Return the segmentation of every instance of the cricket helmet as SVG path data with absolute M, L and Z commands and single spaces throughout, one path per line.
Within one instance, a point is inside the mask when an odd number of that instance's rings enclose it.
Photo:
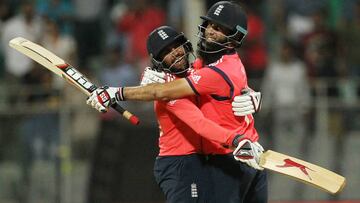
M 244 10 L 237 4 L 232 2 L 226 1 L 221 1 L 216 3 L 210 8 L 205 16 L 200 16 L 201 19 L 203 19 L 203 23 L 199 27 L 199 31 L 198 36 L 201 42 L 205 40 L 204 35 L 205 29 L 209 22 L 211 22 L 223 27 L 230 31 L 226 36 L 228 42 L 232 42 L 235 46 L 235 47 L 239 47 L 247 34 L 247 17 Z M 221 47 L 226 47 L 228 43 L 224 43 Z
M 151 62 L 154 68 L 159 71 L 163 71 L 174 74 L 178 74 L 178 71 L 169 67 L 163 62 L 164 52 L 170 47 L 174 45 L 184 46 L 185 52 L 185 56 L 194 51 L 190 42 L 184 35 L 182 32 L 180 33 L 173 28 L 169 26 L 161 26 L 152 31 L 149 36 L 147 40 L 147 50 L 150 57 Z

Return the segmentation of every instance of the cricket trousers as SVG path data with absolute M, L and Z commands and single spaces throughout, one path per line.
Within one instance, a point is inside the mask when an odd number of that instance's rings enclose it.
M 212 187 L 208 169 L 206 166 L 206 160 L 204 155 L 194 154 L 189 155 L 177 156 L 157 156 L 154 166 L 154 173 L 155 179 L 157 183 L 165 195 L 167 203 L 209 203 L 212 195 L 211 191 L 211 187 Z
M 265 170 L 261 171 L 253 168 L 241 162 L 235 160 L 232 154 L 225 155 L 207 155 L 207 162 L 210 173 L 211 179 L 213 182 L 212 186 L 213 190 L 212 194 L 213 194 L 211 202 L 216 203 L 266 203 L 268 200 L 267 179 L 267 175 Z

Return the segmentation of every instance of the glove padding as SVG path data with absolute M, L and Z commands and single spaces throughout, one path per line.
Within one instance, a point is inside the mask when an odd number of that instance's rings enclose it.
M 107 112 L 108 108 L 115 103 L 119 101 L 123 101 L 124 99 L 123 95 L 122 94 L 122 87 L 109 87 L 105 86 L 99 88 L 92 92 L 88 99 L 87 99 L 86 103 L 94 108 L 100 112 Z
M 248 139 L 244 139 L 239 142 L 239 143 L 237 147 L 233 152 L 234 158 L 237 160 L 247 164 L 248 165 L 258 170 L 262 170 L 265 168 L 263 168 L 259 165 L 260 161 L 260 157 L 264 150 L 262 146 L 257 142 L 252 142 Z
M 258 112 L 261 108 L 262 99 L 261 92 L 256 92 L 249 88 L 247 88 L 242 90 L 242 95 L 236 96 L 235 96 L 233 101 L 232 104 L 232 110 L 234 111 L 234 115 L 239 116 L 244 116 Z
M 154 83 L 164 83 L 166 80 L 166 74 L 163 72 L 159 72 L 154 70 L 149 67 L 146 67 L 144 70 L 140 84 L 142 86 L 143 86 Z

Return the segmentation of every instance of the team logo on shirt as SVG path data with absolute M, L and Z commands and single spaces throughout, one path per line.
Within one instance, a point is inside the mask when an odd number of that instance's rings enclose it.
M 192 80 L 193 80 L 195 84 L 199 84 L 198 83 L 201 78 L 201 76 L 196 74 L 195 72 L 190 76 Z

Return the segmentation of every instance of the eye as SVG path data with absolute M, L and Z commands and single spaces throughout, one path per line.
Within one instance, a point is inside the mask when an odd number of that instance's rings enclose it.
M 213 23 L 209 23 L 208 26 L 209 29 L 210 27 L 215 30 L 217 31 L 221 31 L 221 28 L 217 25 Z
M 214 25 L 213 28 L 213 29 L 217 31 L 221 31 L 221 28 L 218 26 Z

